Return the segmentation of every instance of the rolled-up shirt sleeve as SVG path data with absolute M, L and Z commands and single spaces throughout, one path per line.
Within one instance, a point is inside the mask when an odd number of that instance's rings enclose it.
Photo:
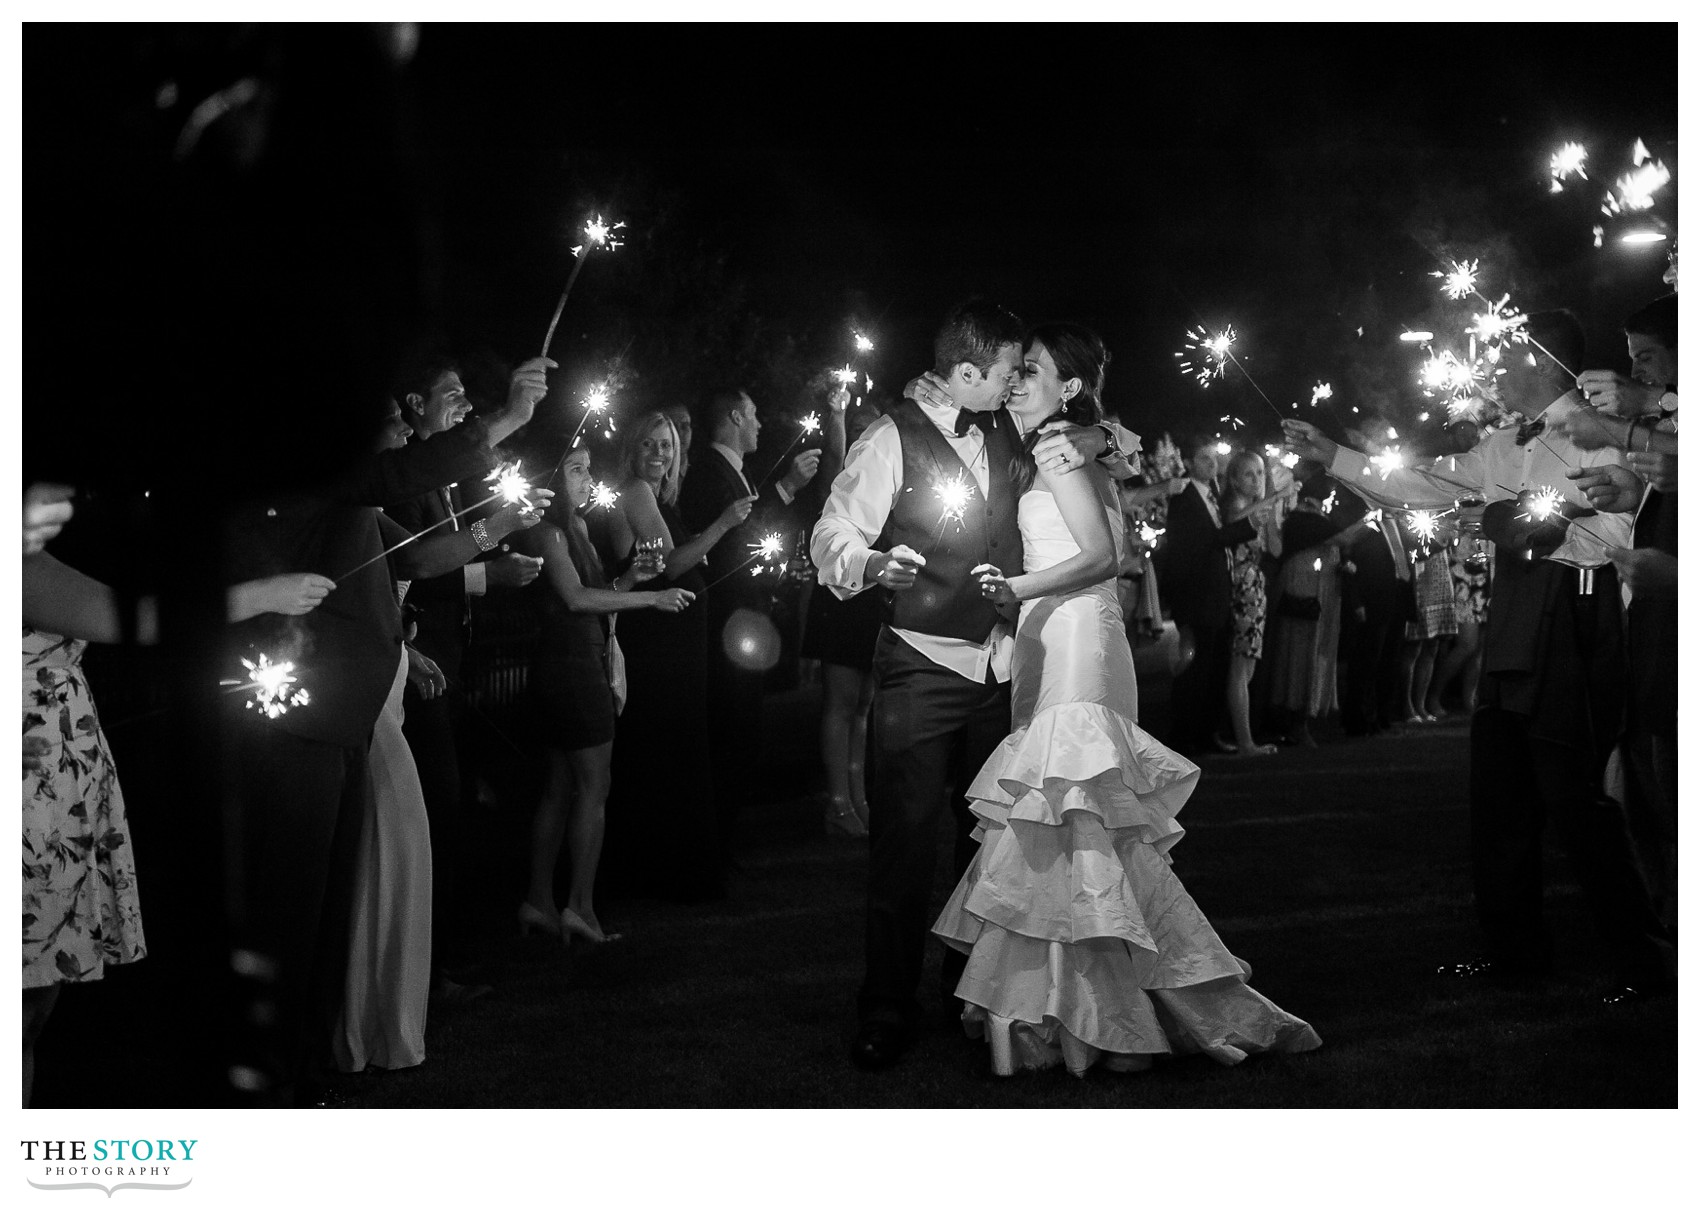
M 849 450 L 842 470 L 835 479 L 811 539 L 810 552 L 817 570 L 817 580 L 841 599 L 848 599 L 870 587 L 865 572 L 874 543 L 887 524 L 902 479 L 902 445 L 895 424 L 886 416 L 875 421 Z
M 1452 507 L 1460 497 L 1471 493 L 1490 501 L 1508 494 L 1487 481 L 1482 458 L 1476 450 L 1443 458 L 1424 466 L 1393 468 L 1385 472 L 1373 465 L 1364 453 L 1341 445 L 1328 469 L 1331 476 L 1374 506 L 1398 509 L 1444 509 Z

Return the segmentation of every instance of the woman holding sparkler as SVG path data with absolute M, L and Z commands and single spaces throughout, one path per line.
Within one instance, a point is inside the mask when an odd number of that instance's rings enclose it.
M 968 790 L 981 838 L 979 850 L 933 930 L 969 958 L 956 992 L 968 1004 L 963 1021 L 972 1035 L 986 1035 L 997 1073 L 1065 1064 L 1077 1076 L 1099 1060 L 1114 1071 L 1144 1070 L 1157 1054 L 1202 1051 L 1228 1065 L 1257 1050 L 1310 1050 L 1321 1043 L 1308 1024 L 1284 1012 L 1245 984 L 1249 969 L 1229 952 L 1173 874 L 1165 854 L 1183 834 L 1174 819 L 1198 782 L 1199 768 L 1138 727 L 1135 671 L 1114 587 L 1122 533 L 1117 496 L 1103 467 L 1091 463 L 1072 475 L 1036 465 L 1032 453 L 1040 426 L 1059 412 L 1077 424 L 1097 423 L 1107 355 L 1097 335 L 1077 324 L 1048 324 L 1034 330 L 1026 347 L 1023 380 L 1012 389 L 1009 411 L 1026 437 L 1010 475 L 1018 490 L 1024 573 L 1007 578 L 995 565 L 977 567 L 983 597 L 998 604 L 1021 603 L 1013 663 L 1012 733 L 986 762 Z
M 662 561 L 657 551 L 644 551 L 610 584 L 580 511 L 591 502 L 593 486 L 588 449 L 581 446 L 571 451 L 562 466 L 568 508 L 557 512 L 557 524 L 544 523 L 514 545 L 544 560 L 542 578 L 527 591 L 537 611 L 539 626 L 528 682 L 548 761 L 545 786 L 532 818 L 530 885 L 517 913 L 522 932 L 534 927 L 568 942 L 575 936 L 598 943 L 618 938 L 604 931 L 591 902 L 602 849 L 616 716 L 621 705 L 609 677 L 614 613 L 647 608 L 678 615 L 696 596 L 680 586 L 638 593 L 634 587 L 659 575 Z M 562 843 L 571 835 L 571 883 L 566 907 L 555 908 L 554 881 Z
M 631 613 L 621 632 L 629 686 L 622 741 L 614 751 L 606 854 L 619 875 L 662 880 L 657 893 L 687 902 L 715 898 L 724 894 L 714 827 L 707 724 L 707 617 L 699 607 L 678 613 L 645 610 Z M 676 427 L 662 411 L 653 410 L 638 416 L 626 430 L 614 505 L 592 515 L 592 532 L 604 565 L 623 574 L 644 551 L 658 554 L 665 584 L 699 595 L 706 586 L 699 567 L 708 550 L 749 515 L 750 501 L 736 501 L 699 535 L 689 533 L 677 510 L 683 452 Z
M 1235 742 L 1230 744 L 1217 737 L 1217 747 L 1242 756 L 1270 755 L 1277 751 L 1275 744 L 1256 745 L 1251 732 L 1249 685 L 1262 654 L 1267 597 L 1262 561 L 1265 554 L 1278 560 L 1282 551 L 1283 496 L 1276 497 L 1273 508 L 1266 508 L 1254 537 L 1229 549 L 1232 590 L 1232 637 L 1226 700 Z M 1270 503 L 1264 497 L 1266 470 L 1261 454 L 1243 449 L 1229 459 L 1226 476 L 1228 486 L 1221 503 L 1224 522 L 1231 523 Z

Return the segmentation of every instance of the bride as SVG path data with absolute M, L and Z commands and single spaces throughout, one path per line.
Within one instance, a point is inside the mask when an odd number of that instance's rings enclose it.
M 1021 603 L 1013 664 L 1012 731 L 967 790 L 980 848 L 932 930 L 969 957 L 957 989 L 968 1033 L 988 1040 L 996 1073 L 1064 1064 L 1078 1076 L 1095 1062 L 1118 1071 L 1145 1070 L 1159 1054 L 1204 1052 L 1222 1064 L 1236 1064 L 1252 1051 L 1305 1051 L 1321 1045 L 1313 1029 L 1247 986 L 1250 968 L 1230 953 L 1170 868 L 1168 851 L 1184 834 L 1174 818 L 1197 785 L 1200 769 L 1138 728 L 1135 671 L 1114 586 L 1124 538 L 1114 486 L 1096 463 L 1067 474 L 1036 466 L 1031 452 L 1040 426 L 1058 413 L 1081 426 L 1100 422 L 1106 351 L 1096 334 L 1077 324 L 1055 323 L 1034 328 L 1025 349 L 1024 381 L 1014 386 L 1008 408 L 1027 437 L 1010 474 L 1017 488 L 1025 573 L 1007 577 L 994 565 L 976 567 L 983 594 L 995 603 Z M 917 381 L 918 396 L 944 403 L 941 381 Z

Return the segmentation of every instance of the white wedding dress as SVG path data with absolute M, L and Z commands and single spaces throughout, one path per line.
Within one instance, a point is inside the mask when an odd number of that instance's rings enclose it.
M 1257 1051 L 1305 1051 L 1322 1044 L 1313 1029 L 1247 986 L 1251 968 L 1230 953 L 1170 868 L 1167 852 L 1184 834 L 1175 818 L 1197 784 L 1200 769 L 1137 726 L 1137 685 L 1113 578 L 1087 588 L 1023 603 L 1016 635 L 1012 692 L 1012 733 L 990 757 L 968 790 L 980 848 L 933 928 L 943 941 L 970 955 L 957 989 L 970 1035 L 987 1037 L 997 1073 L 1064 1064 L 1078 1076 L 1096 1061 L 1119 1071 L 1147 1068 L 1155 1055 L 1199 1052 L 1230 1065 Z M 1079 553 L 1051 493 L 1034 486 L 1019 501 L 1025 570 L 1041 571 Z M 1112 484 L 1100 485 L 1120 556 L 1124 535 Z

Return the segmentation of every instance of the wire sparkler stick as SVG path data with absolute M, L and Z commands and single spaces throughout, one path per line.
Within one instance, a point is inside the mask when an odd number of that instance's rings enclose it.
M 818 413 L 812 412 L 799 421 L 799 429 L 797 434 L 752 490 L 758 494 L 763 486 L 769 481 L 780 466 L 784 465 L 791 452 L 804 437 L 818 433 L 821 421 Z
M 705 593 L 716 585 L 735 576 L 759 559 L 769 564 L 783 553 L 784 541 L 779 533 L 769 533 L 757 542 L 749 544 L 753 553 L 740 564 L 704 586 L 701 591 Z M 757 574 L 766 568 L 756 569 Z
M 606 410 L 610 404 L 609 387 L 605 384 L 599 384 L 591 388 L 584 402 L 585 410 L 544 486 L 551 486 L 556 475 L 560 473 L 565 461 L 577 444 L 580 435 L 590 416 Z
M 555 307 L 542 347 L 542 356 L 548 356 L 554 334 L 568 298 L 585 261 L 592 250 L 597 247 L 605 247 L 610 250 L 620 246 L 620 240 L 611 233 L 625 226 L 623 221 L 607 226 L 599 213 L 584 224 L 585 242 L 574 250 L 575 262 Z
M 476 509 L 502 498 L 508 503 L 522 503 L 529 509 L 531 505 L 524 495 L 531 485 L 518 476 L 518 463 L 498 467 L 485 481 L 497 483 L 496 488 L 486 497 L 451 514 L 390 547 L 339 576 L 334 581 L 338 586 L 349 577 L 441 527 Z

